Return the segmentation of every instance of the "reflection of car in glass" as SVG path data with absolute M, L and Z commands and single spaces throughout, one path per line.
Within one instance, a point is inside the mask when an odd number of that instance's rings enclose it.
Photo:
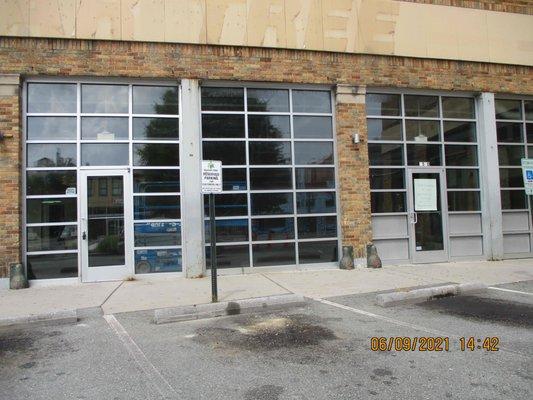
M 175 250 L 170 250 L 167 249 L 163 250 L 137 250 L 135 253 L 135 269 L 136 273 L 166 272 L 179 271 L 181 264 L 181 251 L 177 249 Z

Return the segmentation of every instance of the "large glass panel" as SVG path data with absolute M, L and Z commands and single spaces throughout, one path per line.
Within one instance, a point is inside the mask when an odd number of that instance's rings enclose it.
M 229 242 L 239 242 L 248 241 L 248 219 L 225 219 L 223 220 L 216 220 L 216 243 Z M 210 222 L 208 219 L 205 223 L 205 242 L 210 244 Z
M 440 141 L 440 121 L 424 120 L 405 120 L 406 140 L 409 141 L 423 142 L 432 141 Z
M 57 117 L 27 117 L 27 140 L 76 140 L 77 134 L 76 117 Z
M 262 142 L 256 141 L 252 142 L 249 142 L 249 161 L 251 165 L 284 165 L 291 164 L 291 146 L 290 142 L 283 142 L 277 141 L 273 142 L 261 141 Z
M 128 140 L 129 136 L 128 118 L 116 117 L 83 117 L 81 120 L 81 138 L 84 140 Z
M 142 196 L 134 196 L 134 218 L 138 220 L 151 219 L 180 219 L 180 200 L 179 196 L 150 196 L 144 195 Z
M 370 185 L 371 189 L 401 189 L 405 188 L 404 175 L 404 169 L 392 169 L 374 168 L 370 170 Z
M 27 144 L 27 167 L 75 167 L 77 162 L 76 149 L 76 144 Z
M 390 94 L 372 94 L 370 93 L 366 95 L 366 109 L 367 115 L 386 116 L 397 116 L 401 115 L 400 108 L 400 95 Z
M 134 242 L 136 247 L 167 246 L 181 245 L 181 223 L 170 221 L 168 222 L 156 222 L 134 223 Z
M 178 272 L 182 271 L 182 249 L 150 249 L 146 250 L 135 250 L 135 273 L 139 274 L 165 272 Z
M 416 244 L 415 251 L 435 251 L 444 249 L 443 218 L 441 206 L 440 191 L 440 175 L 437 173 L 413 173 L 412 176 L 414 210 L 417 216 L 414 226 L 415 232 L 415 242 Z M 433 184 L 435 201 L 431 207 L 425 202 L 422 208 L 417 200 L 421 196 L 428 196 L 427 189 L 423 192 L 418 189 L 423 184 L 425 190 L 431 182 Z
M 299 252 L 299 261 L 301 264 L 335 262 L 338 260 L 338 241 L 323 241 L 318 242 L 312 241 L 314 242 L 301 242 L 298 244 Z
M 28 112 L 33 113 L 76 113 L 77 93 L 76 84 L 42 83 L 28 83 Z
M 531 144 L 533 143 L 533 123 L 527 123 L 526 126 L 527 137 L 527 141 L 530 145 Z
M 333 164 L 333 143 L 329 142 L 294 142 L 295 150 L 295 164 L 299 165 L 312 164 Z
M 369 141 L 378 140 L 394 140 L 399 141 L 403 139 L 402 130 L 402 125 L 401 120 L 391 119 L 367 119 L 368 139 Z
M 521 100 L 508 100 L 496 99 L 495 102 L 496 115 L 496 119 L 505 119 L 518 120 L 522 118 L 521 107 Z
M 322 213 L 332 213 L 336 212 L 335 192 L 311 192 L 305 193 L 299 192 L 296 197 L 297 203 L 297 210 L 299 214 Z
M 142 140 L 179 140 L 179 119 L 175 118 L 133 118 L 133 139 Z
M 256 218 L 252 220 L 252 240 L 255 241 L 280 240 L 287 240 L 294 239 L 294 219 L 292 218 Z
M 271 243 L 267 244 L 258 244 L 252 246 L 253 260 L 254 267 L 284 265 L 291 265 L 296 263 L 295 254 L 295 247 L 294 243 Z
M 337 216 L 317 216 L 315 217 L 298 217 L 298 238 L 301 239 L 315 238 L 330 237 L 337 237 Z
M 129 161 L 128 152 L 129 154 L 129 148 L 128 144 L 81 144 L 81 162 L 82 166 L 103 166 L 124 165 L 128 165 Z
M 405 212 L 406 210 L 405 192 L 371 192 L 371 213 L 388 213 Z
M 205 114 L 202 117 L 202 138 L 245 138 L 245 126 L 244 115 L 229 115 Z
M 444 140 L 450 142 L 476 142 L 476 126 L 474 122 L 448 121 L 444 121 Z
M 240 88 L 224 88 L 202 87 L 201 94 L 202 110 L 207 111 L 244 111 L 244 89 Z
M 458 192 L 452 191 L 448 191 L 448 211 L 480 211 L 480 193 L 477 191 L 462 191 Z
M 296 168 L 296 189 L 331 189 L 335 188 L 335 173 L 334 168 Z
M 106 196 L 88 196 L 87 218 L 88 262 L 88 267 L 114 266 L 125 265 L 124 226 L 124 202 L 123 193 L 116 195 L 108 193 Z M 98 180 L 107 179 L 110 183 L 115 177 L 88 177 L 87 180 L 92 182 L 91 186 L 95 185 Z M 123 187 L 123 180 L 120 181 Z
M 77 225 L 64 225 L 60 226 L 51 226 L 29 227 L 27 229 L 27 252 L 48 251 L 69 250 L 73 250 L 77 249 L 78 236 L 77 235 Z
M 459 188 L 479 188 L 479 171 L 476 169 L 446 169 L 447 181 L 447 185 L 448 189 Z
M 522 187 L 524 186 L 522 170 L 521 168 L 500 168 L 499 172 L 500 174 L 500 187 L 505 188 Z
M 524 142 L 523 131 L 523 127 L 522 123 L 502 122 L 497 122 L 497 134 L 498 142 L 519 143 Z
M 249 249 L 248 245 L 228 245 L 224 246 L 217 246 L 216 250 L 217 252 L 216 263 L 217 261 L 217 268 L 242 268 L 250 266 L 249 261 Z M 210 269 L 210 248 L 208 245 L 206 248 L 206 263 L 207 269 Z
M 295 90 L 294 90 L 292 91 L 293 107 L 293 112 L 310 113 L 331 113 L 331 93 L 328 91 Z
M 133 173 L 133 189 L 135 193 L 145 193 L 176 192 L 180 191 L 180 170 L 149 170 L 135 169 Z
M 294 130 L 294 138 L 322 138 L 327 139 L 333 137 L 331 117 L 311 116 L 294 116 L 293 120 Z
M 247 184 L 246 169 L 236 168 L 223 168 L 222 172 L 223 178 L 223 191 L 242 190 L 247 190 Z
M 271 190 L 292 189 L 292 170 L 289 168 L 250 168 L 250 190 Z
M 408 165 L 414 165 L 418 166 L 421 163 L 427 163 L 431 166 L 441 165 L 441 145 L 432 145 L 419 144 L 415 145 L 407 145 L 407 155 Z
M 243 216 L 247 215 L 248 211 L 247 202 L 247 194 L 216 194 L 215 197 L 215 217 L 234 216 Z M 204 197 L 204 213 L 205 217 L 209 217 L 209 202 L 208 197 L 206 194 Z
M 439 101 L 437 96 L 404 95 L 405 115 L 413 117 L 439 117 Z
M 64 222 L 75 222 L 77 219 L 77 198 L 42 198 L 38 199 L 27 199 L 27 223 L 41 223 Z
M 221 142 L 203 141 L 203 160 L 221 160 L 223 165 L 246 165 L 245 146 L 245 141 L 233 141 L 231 142 L 227 141 Z
M 289 91 L 284 89 L 283 90 L 277 89 L 261 89 L 247 88 L 247 105 L 248 111 L 257 112 L 289 112 Z
M 133 165 L 138 166 L 179 166 L 179 144 L 159 144 L 137 143 L 133 145 Z
M 526 196 L 524 190 L 501 190 L 501 197 L 502 209 L 506 210 L 513 209 L 526 209 L 527 207 Z
M 526 120 L 531 121 L 533 121 L 533 100 L 529 101 L 524 101 L 525 115 Z
M 133 86 L 133 113 L 140 114 L 179 114 L 179 93 L 177 87 L 159 86 Z
M 128 113 L 129 97 L 129 89 L 127 85 L 112 85 L 84 84 L 81 89 L 81 103 L 83 113 Z
M 76 171 L 27 171 L 27 195 L 39 195 L 62 194 L 76 194 Z
M 470 119 L 475 119 L 475 110 L 474 101 L 472 98 L 450 97 L 442 97 L 443 118 Z
M 289 214 L 293 213 L 293 193 L 255 193 L 251 195 L 251 215 L 268 215 Z
M 248 115 L 248 138 L 290 138 L 291 135 L 290 130 L 290 120 L 289 116 L 256 115 Z
M 404 165 L 403 154 L 403 144 L 383 144 L 369 143 L 368 146 L 369 157 L 369 161 L 370 165 Z
M 66 254 L 56 254 L 34 255 L 29 255 L 27 258 L 28 262 L 27 267 L 28 279 L 50 279 L 61 278 L 78 277 L 78 253 L 68 253 Z
M 521 159 L 524 158 L 524 146 L 518 145 L 498 145 L 498 157 L 500 166 L 521 166 Z
M 473 145 L 445 145 L 445 157 L 447 166 L 478 166 L 477 150 L 477 146 Z

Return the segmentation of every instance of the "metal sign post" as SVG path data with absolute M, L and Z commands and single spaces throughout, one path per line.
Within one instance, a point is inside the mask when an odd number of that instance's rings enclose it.
M 212 300 L 213 303 L 218 302 L 217 271 L 216 252 L 216 236 L 215 213 L 215 193 L 220 193 L 222 190 L 222 165 L 221 161 L 202 161 L 202 193 L 209 194 L 209 206 L 210 228 L 210 250 L 211 258 L 210 262 L 211 272 Z

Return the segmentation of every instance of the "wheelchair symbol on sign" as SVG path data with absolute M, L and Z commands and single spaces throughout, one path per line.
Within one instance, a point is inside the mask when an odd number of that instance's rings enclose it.
M 528 181 L 533 181 L 533 170 L 526 170 L 526 177 Z

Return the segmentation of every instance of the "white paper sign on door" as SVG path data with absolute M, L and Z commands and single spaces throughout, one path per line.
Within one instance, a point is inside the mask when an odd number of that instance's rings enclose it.
M 414 204 L 415 211 L 437 211 L 437 179 L 414 179 L 414 188 L 415 206 Z
M 206 194 L 215 193 L 220 193 L 222 190 L 222 165 L 221 161 L 207 160 L 202 162 L 202 193 Z

